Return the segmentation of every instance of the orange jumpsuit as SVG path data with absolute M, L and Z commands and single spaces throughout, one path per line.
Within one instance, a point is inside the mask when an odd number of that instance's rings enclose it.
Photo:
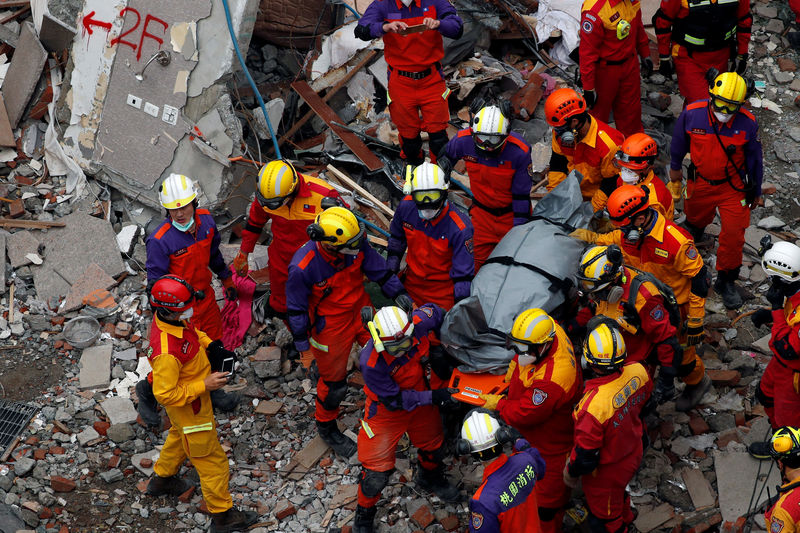
M 669 220 L 673 220 L 674 216 L 674 201 L 671 194 L 662 180 L 651 170 L 647 176 L 640 182 L 636 185 L 647 187 L 649 205 L 656 209 Z M 608 196 L 602 189 L 597 192 L 598 198 L 598 202 L 603 209 L 607 203 Z M 623 179 L 617 177 L 616 188 L 624 185 Z

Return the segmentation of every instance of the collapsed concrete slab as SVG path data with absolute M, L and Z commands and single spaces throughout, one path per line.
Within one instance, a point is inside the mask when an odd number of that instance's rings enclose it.
M 745 516 L 749 510 L 757 508 L 768 499 L 768 491 L 752 490 L 753 484 L 761 485 L 765 483 L 767 487 L 773 487 L 781 483 L 780 475 L 776 468 L 770 468 L 767 463 L 761 463 L 754 459 L 745 451 L 734 451 L 722 452 L 715 450 L 713 454 L 716 473 L 720 512 L 724 521 L 736 522 L 739 517 Z M 758 501 L 753 501 L 751 506 L 751 498 L 754 493 L 758 495 Z
M 18 45 L 3 84 L 3 96 L 11 127 L 16 127 L 20 120 L 41 76 L 43 68 L 47 58 L 47 52 L 37 37 L 32 24 L 26 22 L 21 29 Z
M 80 361 L 81 369 L 79 378 L 81 390 L 88 390 L 104 388 L 108 386 L 110 382 L 111 359 L 111 355 L 113 348 L 113 344 L 103 344 L 84 349 Z

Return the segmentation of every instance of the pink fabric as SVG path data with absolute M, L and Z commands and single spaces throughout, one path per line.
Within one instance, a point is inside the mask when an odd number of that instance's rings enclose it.
M 223 331 L 222 341 L 226 349 L 233 350 L 241 345 L 245 335 L 251 324 L 252 318 L 252 304 L 256 283 L 247 276 L 239 276 L 232 268 L 233 274 L 233 280 L 238 293 L 238 299 L 234 301 L 227 301 L 221 312 Z

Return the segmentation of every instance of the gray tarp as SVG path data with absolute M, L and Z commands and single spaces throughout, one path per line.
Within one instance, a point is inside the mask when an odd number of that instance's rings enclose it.
M 513 228 L 496 247 L 473 281 L 470 297 L 459 302 L 446 314 L 441 331 L 441 339 L 448 352 L 463 364 L 458 368 L 465 372 L 505 372 L 513 353 L 505 349 L 505 337 L 516 316 L 525 309 L 536 307 L 552 312 L 565 301 L 565 297 L 575 285 L 574 276 L 579 259 L 585 244 L 568 236 L 571 227 L 585 226 L 592 216 L 591 205 L 582 200 L 579 183 L 583 176 L 574 172 L 535 206 L 532 222 Z

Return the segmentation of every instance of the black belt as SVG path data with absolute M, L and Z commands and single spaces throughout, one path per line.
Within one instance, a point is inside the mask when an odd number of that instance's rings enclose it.
M 419 80 L 424 78 L 428 76 L 432 73 L 434 68 L 437 70 L 441 67 L 440 62 L 436 62 L 433 66 L 421 71 L 415 71 L 417 72 L 399 70 L 394 68 L 390 66 L 389 70 L 396 73 L 401 76 L 409 78 L 415 80 Z
M 710 179 L 705 177 L 698 172 L 696 172 L 696 175 L 706 182 L 710 184 L 715 186 L 730 182 L 730 178 L 726 177 L 721 179 Z
M 617 65 L 621 65 L 627 62 L 630 58 L 623 58 L 625 59 L 615 60 L 600 60 L 603 62 L 607 65 L 612 65 L 610 66 Z
M 505 214 L 514 212 L 511 205 L 500 207 L 490 207 L 482 203 L 475 198 L 473 198 L 472 200 L 474 208 L 475 206 L 485 211 L 494 216 L 501 216 Z

